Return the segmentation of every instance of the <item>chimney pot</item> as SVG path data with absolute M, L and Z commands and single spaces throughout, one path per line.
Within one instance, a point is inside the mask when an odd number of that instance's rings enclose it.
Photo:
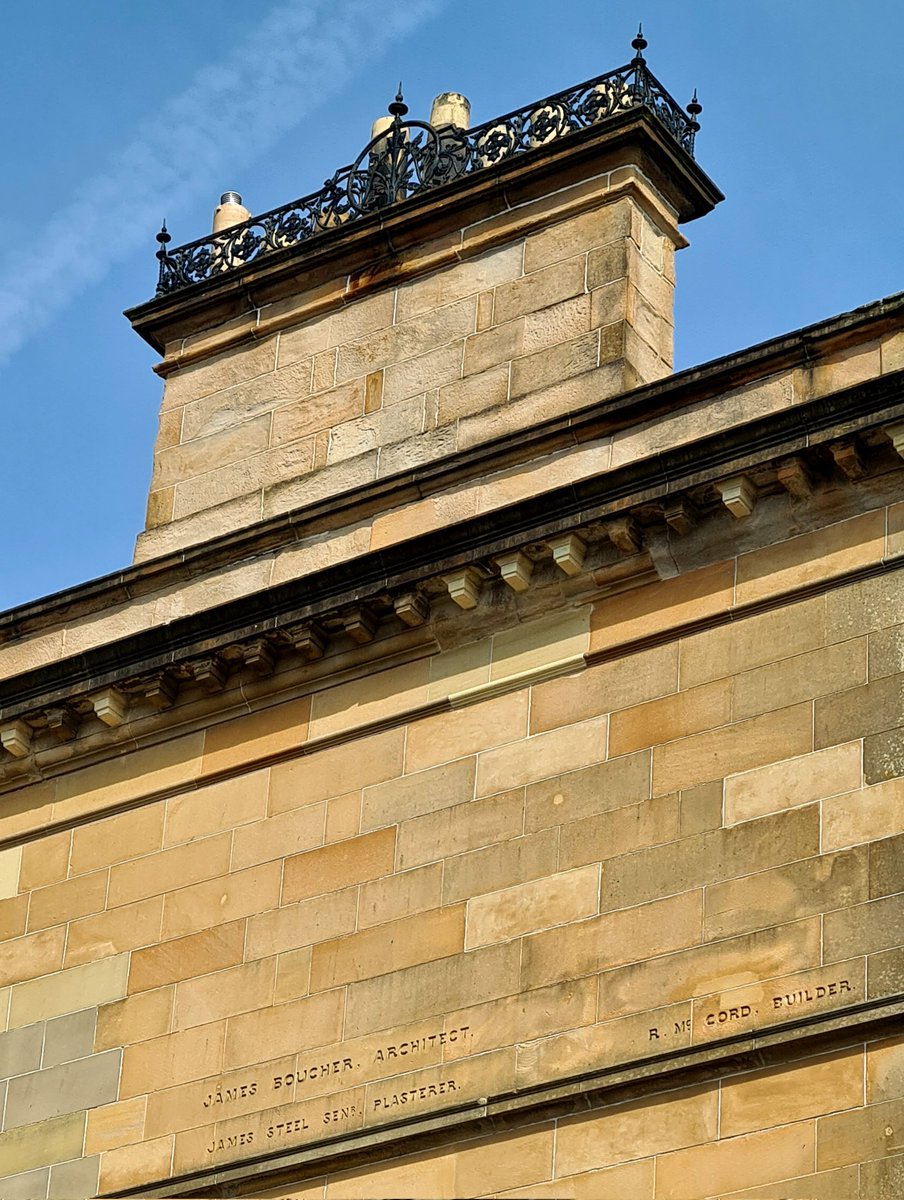
M 252 213 L 243 205 L 241 195 L 234 191 L 226 191 L 221 196 L 219 204 L 214 211 L 212 232 L 218 233 L 248 220 Z
M 456 92 L 446 92 L 440 94 L 434 99 L 431 112 L 430 124 L 437 128 L 446 125 L 452 125 L 465 130 L 469 128 L 470 120 L 470 101 L 463 95 Z

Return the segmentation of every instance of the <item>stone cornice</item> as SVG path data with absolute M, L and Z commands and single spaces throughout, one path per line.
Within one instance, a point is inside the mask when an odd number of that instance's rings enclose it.
M 251 525 L 200 544 L 184 548 L 0 613 L 0 644 L 200 576 L 320 532 L 355 523 L 373 513 L 386 510 L 478 476 L 573 446 L 708 400 L 716 400 L 727 391 L 766 378 L 787 368 L 815 366 L 829 353 L 848 344 L 863 342 L 904 324 L 904 293 L 900 293 L 673 375 L 618 396 L 451 455 L 447 458 L 358 487 L 338 496 Z M 904 387 L 904 370 L 858 386 L 890 395 Z
M 759 495 L 786 491 L 799 498 L 827 483 L 855 486 L 863 480 L 899 471 L 904 400 L 899 373 L 798 405 L 504 508 L 336 565 L 313 574 L 144 631 L 0 682 L 0 736 L 5 764 L 25 767 L 41 744 L 75 740 L 82 720 L 95 717 L 110 730 L 111 743 L 136 702 L 178 716 L 180 688 L 216 695 L 237 671 L 259 680 L 325 657 L 331 638 L 362 647 L 374 642 L 381 624 L 389 632 L 424 626 L 430 620 L 430 605 L 442 596 L 466 611 L 477 606 L 485 581 L 499 578 L 515 591 L 527 590 L 535 562 L 550 557 L 566 576 L 582 575 L 608 589 L 638 586 L 657 575 L 643 545 L 656 531 L 679 535 L 726 509 L 741 520 L 753 510 Z M 626 565 L 589 573 L 586 548 L 604 543 Z

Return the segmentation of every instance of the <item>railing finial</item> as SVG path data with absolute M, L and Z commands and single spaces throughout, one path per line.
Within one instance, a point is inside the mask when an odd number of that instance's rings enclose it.
M 399 122 L 409 111 L 408 106 L 404 103 L 401 80 L 394 101 L 388 105 L 388 110 L 391 115 Z
M 642 23 L 639 23 L 637 36 L 632 40 L 631 46 L 635 51 L 634 65 L 644 63 L 643 51 L 647 48 L 648 44 L 647 40 L 643 37 Z
M 171 240 L 171 236 L 167 229 L 165 217 L 160 230 L 155 236 L 159 246 L 156 256 L 159 262 L 157 292 L 159 296 L 167 290 L 166 267 L 168 256 L 167 245 Z
M 693 134 L 700 130 L 700 125 L 697 119 L 702 110 L 702 106 L 698 101 L 696 87 L 692 98 L 686 107 L 686 111 L 690 114 L 691 120 L 689 124 Z

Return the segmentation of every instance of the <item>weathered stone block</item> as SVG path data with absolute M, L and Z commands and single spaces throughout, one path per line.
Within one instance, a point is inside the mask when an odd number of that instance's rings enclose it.
M 226 1021 L 221 1021 L 185 1031 L 147 1040 L 125 1047 L 122 1053 L 122 1071 L 119 1097 L 125 1099 L 217 1073 L 223 1065 L 223 1050 Z
M 129 992 L 133 993 L 158 988 L 174 982 L 226 968 L 242 961 L 244 934 L 244 921 L 236 921 L 172 940 L 132 953 L 129 975 Z
M 236 349 L 179 369 L 168 377 L 164 394 L 163 405 L 164 410 L 178 407 L 198 398 L 220 391 L 257 376 L 274 370 L 276 363 L 276 337 L 271 337 L 252 346 L 244 345 Z
M 808 753 L 813 747 L 812 712 L 811 705 L 806 703 L 731 724 L 716 730 L 697 734 L 655 747 L 653 754 L 653 794 L 660 794 L 682 789 L 782 759 Z
M 600 332 L 593 330 L 577 338 L 514 360 L 511 375 L 510 394 L 513 399 L 550 386 L 560 381 L 596 368 L 600 361 Z
M 176 985 L 173 1011 L 172 1028 L 177 1031 L 208 1023 L 267 1006 L 273 1001 L 276 961 L 271 958 L 251 962 L 206 975 L 182 981 Z
M 223 878 L 206 881 L 166 894 L 161 936 L 171 939 L 208 929 L 213 926 L 228 923 L 276 905 L 279 901 L 282 863 L 273 862 L 229 874 Z
M 820 698 L 815 701 L 814 737 L 817 749 L 897 728 L 904 718 L 904 674 L 885 677 L 831 696 Z
M 821 961 L 820 919 L 813 917 L 774 929 L 768 929 L 726 940 L 716 944 L 690 948 L 607 971 L 601 981 L 600 1018 L 608 1018 L 648 1009 L 651 995 L 660 1003 L 668 1004 L 730 989 L 749 982 L 751 978 L 769 979 L 819 965 Z
M 528 313 L 537 311 L 585 292 L 585 255 L 578 255 L 532 273 L 523 278 L 499 286 L 496 290 L 494 312 L 495 323 L 499 325 Z
M 538 735 L 525 741 L 485 751 L 479 755 L 476 792 L 479 797 L 576 769 L 605 758 L 606 718 L 598 718 Z
M 624 709 L 677 690 L 678 674 L 678 646 L 674 643 L 597 665 L 576 675 L 548 681 L 534 686 L 531 695 L 531 734 L 599 715 L 611 709 Z
M 384 781 L 401 774 L 404 750 L 404 730 L 392 729 L 360 740 L 356 744 L 359 752 L 350 755 L 346 746 L 318 750 L 315 754 L 273 767 L 270 773 L 270 814 L 287 811 Z
M 904 1118 L 904 1100 L 895 1100 L 884 1103 L 874 1104 L 848 1112 L 826 1117 L 818 1123 L 816 1165 L 820 1170 L 882 1158 L 901 1150 L 895 1133 Z
M 897 778 L 826 799 L 822 804 L 822 849 L 835 850 L 841 846 L 855 846 L 859 842 L 888 837 L 904 830 L 904 779 Z
M 718 1099 L 715 1087 L 702 1087 L 684 1090 L 646 1102 L 633 1102 L 614 1106 L 607 1111 L 561 1121 L 558 1132 L 556 1154 L 556 1177 L 597 1167 L 600 1163 L 613 1164 L 656 1154 L 665 1155 L 669 1150 L 710 1142 L 718 1135 Z
M 693 1194 L 699 1180 L 707 1179 L 706 1186 L 717 1189 L 713 1194 L 724 1194 L 728 1189 L 751 1188 L 780 1179 L 785 1181 L 792 1175 L 803 1175 L 810 1172 L 813 1164 L 816 1135 L 814 1122 L 800 1122 L 783 1127 L 722 1140 L 709 1144 L 667 1154 L 657 1160 L 657 1191 L 663 1200 L 676 1200 Z
M 719 829 L 659 846 L 654 846 L 620 858 L 608 859 L 603 866 L 602 909 L 606 910 L 649 901 L 661 895 L 731 879 L 819 853 L 819 806 L 812 805 L 727 829 Z
M 519 937 L 524 934 L 580 920 L 597 914 L 599 910 L 599 865 L 590 865 L 570 871 L 556 873 L 499 891 L 477 896 L 468 901 L 466 945 L 469 949 Z
M 732 680 L 720 680 L 630 709 L 614 712 L 610 718 L 609 753 L 613 756 L 629 753 L 644 747 L 670 741 L 726 724 L 731 720 L 732 704 Z
M 50 1170 L 50 1180 L 47 1200 L 69 1200 L 76 1196 L 90 1197 L 96 1193 L 100 1160 L 98 1156 L 91 1156 L 53 1165 Z
M 509 392 L 509 365 L 495 366 L 478 374 L 468 374 L 463 379 L 440 388 L 438 402 L 438 423 L 444 424 L 475 413 L 481 413 L 506 402 Z
M 810 915 L 861 903 L 867 899 L 867 857 L 865 848 L 835 854 L 823 855 L 710 886 L 706 890 L 704 937 L 709 940 L 776 925 Z
M 900 946 L 904 940 L 904 893 L 852 906 L 828 913 L 824 917 L 824 956 L 826 963 Z
M 867 650 L 865 638 L 839 643 L 781 660 L 734 676 L 733 714 L 736 720 L 799 702 L 839 692 L 866 681 Z
M 163 897 L 157 897 L 109 911 L 70 923 L 64 965 L 67 967 L 89 962 L 149 945 L 160 938 L 163 908 Z
M 724 783 L 725 819 L 727 824 L 733 824 L 792 807 L 804 805 L 861 786 L 861 749 L 859 741 L 847 743 L 728 776 Z M 833 843 L 824 848 L 836 848 Z
M 287 858 L 285 862 L 283 881 L 282 904 L 292 902 L 366 881 L 390 873 L 393 869 L 396 831 L 394 827 Z
M 356 379 L 338 387 L 333 387 L 327 392 L 275 407 L 272 418 L 272 429 L 270 445 L 274 447 L 296 442 L 320 431 L 361 416 L 365 413 L 365 387 L 363 379 Z
M 522 987 L 533 988 L 580 977 L 697 944 L 701 936 L 702 918 L 702 890 L 696 890 L 651 904 L 637 906 L 572 925 L 566 931 L 553 929 L 525 939 L 522 957 Z
M 30 1124 L 115 1101 L 119 1077 L 121 1054 L 120 1050 L 112 1050 L 29 1074 L 19 1076 L 10 1081 L 6 1104 L 5 1125 L 7 1129 Z
M 311 964 L 311 992 L 318 991 L 461 953 L 465 943 L 465 910 L 462 904 L 408 917 L 333 941 L 319 943 L 313 948 Z
M 29 913 L 29 932 L 69 921 L 88 914 L 100 911 L 104 908 L 107 883 L 107 871 L 100 871 L 33 891 L 30 898 Z
M 510 942 L 406 969 L 349 985 L 345 1028 L 347 1036 L 353 1037 L 403 1024 L 440 1012 L 445 1012 L 513 994 L 518 991 L 520 943 Z
M 253 824 L 240 827 L 235 830 L 231 865 L 234 870 L 260 863 L 284 858 L 290 854 L 309 850 L 321 845 L 324 839 L 325 804 L 321 803 L 278 815 Z
M 683 687 L 693 687 L 713 679 L 733 675 L 801 654 L 806 651 L 821 648 L 825 643 L 825 600 L 821 597 L 790 605 L 689 637 L 681 644 L 681 675 Z
M 225 1048 L 224 1067 L 231 1068 L 257 1063 L 292 1052 L 328 1045 L 337 1041 L 342 1030 L 344 990 L 340 988 L 311 997 L 235 1017 L 228 1022 Z M 215 1074 L 215 1066 L 203 1074 Z M 219 1027 L 201 1026 L 201 1030 Z
M 557 865 L 557 836 L 555 830 L 545 830 L 537 834 L 520 837 L 511 837 L 472 851 L 446 858 L 443 865 L 443 900 L 448 903 L 504 888 L 554 873 Z
M 125 997 L 129 955 L 123 954 L 61 971 L 16 985 L 13 989 L 10 1002 L 9 1025 L 13 1027 L 77 1011 Z
M 39 1022 L 0 1034 L 0 1077 L 7 1079 L 38 1070 L 41 1064 L 42 1048 L 45 1027 L 43 1023 Z
M 152 805 L 116 816 L 94 821 L 88 826 L 73 830 L 69 870 L 71 875 L 92 871 L 105 866 L 150 853 L 161 848 L 164 814 L 162 805 Z
M 399 324 L 340 345 L 336 377 L 340 383 L 403 360 L 425 354 L 439 346 L 458 340 L 475 331 L 476 313 L 476 295 L 466 298 L 422 314 Z
M 272 911 L 251 917 L 248 922 L 246 953 L 248 960 L 280 953 L 353 932 L 356 926 L 357 897 L 358 889 L 353 886 L 341 891 L 333 891 L 296 904 L 285 905 Z
M 229 870 L 232 835 L 229 831 L 183 844 L 162 852 L 117 865 L 111 870 L 107 902 L 110 909 L 207 879 L 221 876 Z
M 722 563 L 657 583 L 652 583 L 639 590 L 615 595 L 594 604 L 591 626 L 590 651 L 597 651 L 624 643 L 722 611 L 732 603 L 735 571 L 732 563 Z M 682 682 L 687 688 L 733 671 L 720 659 L 719 669 L 712 675 L 690 670 L 685 674 L 682 644 Z
M 522 243 L 502 246 L 472 259 L 466 259 L 445 270 L 441 270 L 406 284 L 398 289 L 397 320 L 403 322 L 422 313 L 442 307 L 465 297 L 514 280 L 521 276 L 523 249 Z
M 562 825 L 607 811 L 633 805 L 649 797 L 650 777 L 650 754 L 648 750 L 559 775 L 528 787 L 526 796 L 525 829 L 529 832 L 557 825 Z M 561 731 L 565 737 L 570 730 L 581 726 L 564 726 Z
M 885 526 L 884 508 L 738 556 L 737 603 L 752 602 L 846 572 L 879 560 L 884 552 Z
M 331 428 L 327 460 L 331 464 L 366 454 L 374 449 L 416 437 L 426 430 L 425 401 L 423 396 L 414 396 Z
M 520 834 L 523 826 L 524 789 L 517 789 L 481 800 L 476 800 L 410 820 L 398 830 L 397 868 L 403 870 L 424 863 L 433 862 L 480 847 L 506 842 Z
M 904 776 L 904 728 L 901 727 L 864 738 L 864 780 L 868 785 Z
M 573 255 L 577 249 L 591 249 L 631 235 L 631 203 L 624 199 L 608 202 L 601 207 L 581 214 L 571 216 L 527 237 L 524 250 L 525 272 L 532 272 Z
M 438 348 L 423 355 L 385 367 L 382 397 L 382 405 L 389 406 L 461 378 L 467 342 L 460 340 Z
M 33 1125 L 14 1129 L 0 1136 L 0 1161 L 8 1174 L 13 1175 L 58 1162 L 74 1159 L 81 1154 L 85 1127 L 85 1112 L 75 1112 Z
M 41 1066 L 47 1068 L 85 1057 L 93 1052 L 98 1009 L 91 1008 L 83 1011 L 59 1017 L 47 1022 L 44 1039 L 44 1045 Z
M 402 824 L 412 818 L 473 799 L 477 757 L 471 756 L 364 789 L 362 807 L 362 830 L 366 831 L 388 825 Z
M 173 1000 L 173 987 L 162 987 L 157 989 L 143 992 L 119 1001 L 103 1005 L 98 1010 L 94 1050 L 99 1051 L 119 1047 L 137 1041 L 169 1033 Z

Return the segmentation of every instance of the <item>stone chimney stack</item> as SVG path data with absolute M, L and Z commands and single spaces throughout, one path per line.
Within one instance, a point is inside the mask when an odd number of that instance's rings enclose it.
M 223 194 L 210 243 L 161 250 L 158 297 L 129 313 L 137 330 L 164 354 L 158 371 L 166 380 L 145 531 L 138 540 L 137 559 L 148 558 L 360 489 L 426 464 L 443 462 L 507 435 L 658 379 L 672 371 L 674 252 L 686 244 L 678 226 L 708 212 L 722 197 L 692 157 L 700 105 L 681 110 L 648 70 L 638 35 L 631 64 L 472 129 L 469 100 L 453 91 L 435 97 L 429 124 L 412 119 L 400 93 L 372 128 L 381 152 L 365 151 L 318 193 L 262 217 L 234 245 L 221 234 L 250 215 L 235 192 Z

